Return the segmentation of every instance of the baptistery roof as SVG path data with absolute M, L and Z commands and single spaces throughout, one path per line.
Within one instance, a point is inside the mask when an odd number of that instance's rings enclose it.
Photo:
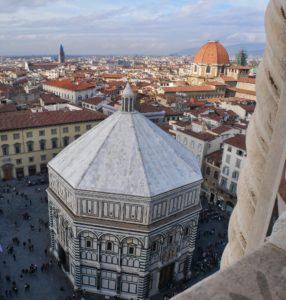
M 135 196 L 150 197 L 202 180 L 200 168 L 196 159 L 190 151 L 141 114 L 137 112 L 127 112 L 118 111 L 69 145 L 50 161 L 49 168 L 58 174 L 75 189 Z
M 221 44 L 217 41 L 209 41 L 209 42 L 202 46 L 195 56 L 193 62 L 198 64 L 202 64 L 213 65 L 211 64 L 218 65 L 229 65 L 230 63 L 229 59 L 229 55 L 227 51 L 222 44 Z

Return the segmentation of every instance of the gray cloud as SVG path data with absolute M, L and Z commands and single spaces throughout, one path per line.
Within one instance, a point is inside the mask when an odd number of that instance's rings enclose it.
M 244 42 L 260 42 L 264 40 L 264 34 L 263 21 L 264 9 L 261 5 L 257 7 L 253 5 L 245 9 L 245 7 L 233 6 L 232 1 L 226 0 L 223 7 L 220 0 L 199 0 L 180 5 L 170 6 L 170 1 L 147 1 L 138 5 L 128 5 L 124 3 L 97 8 L 93 7 L 87 12 L 77 8 L 80 2 L 73 1 L 73 7 L 69 10 L 58 11 L 50 6 L 48 1 L 42 0 L 0 0 L 0 5 L 2 13 L 0 20 L 0 54 L 23 54 L 56 53 L 59 43 L 64 43 L 67 53 L 74 54 L 123 54 L 127 53 L 166 54 L 183 49 L 200 45 L 209 39 L 218 39 L 227 44 L 232 44 Z M 66 4 L 67 0 L 53 0 L 53 7 Z M 266 0 L 255 0 L 260 3 Z

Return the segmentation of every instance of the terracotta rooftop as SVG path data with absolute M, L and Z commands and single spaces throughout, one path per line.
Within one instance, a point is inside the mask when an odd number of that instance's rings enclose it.
M 40 97 L 44 103 L 44 105 L 48 105 L 60 103 L 68 103 L 68 101 L 60 98 L 60 97 L 57 96 L 53 94 L 49 93 L 42 93 L 41 92 Z
M 97 87 L 95 83 L 85 82 L 74 82 L 70 80 L 50 80 L 44 83 L 44 84 L 68 90 L 75 91 L 79 91 L 93 88 Z
M 203 91 L 201 92 L 209 91 L 213 91 L 216 89 L 212 86 L 208 85 L 205 85 L 201 86 L 189 86 L 171 87 L 166 87 L 162 89 L 166 92 L 164 93 L 169 93 L 182 92 L 180 93 L 189 92 L 198 92 Z
M 53 126 L 73 123 L 93 121 L 100 121 L 105 119 L 105 116 L 101 113 L 97 112 L 93 112 L 85 110 L 78 111 L 50 111 L 31 113 L 33 112 L 28 111 L 5 113 L 1 114 L 0 123 L 0 131 L 12 130 L 30 128 L 38 127 Z
M 237 93 L 251 95 L 256 96 L 256 92 L 254 91 L 243 89 L 238 88 L 234 87 L 228 87 L 227 89 L 229 90 Z
M 230 65 L 229 56 L 225 48 L 217 41 L 209 41 L 209 42 L 202 46 L 195 56 L 193 62 L 199 64 L 207 64 L 212 65 L 210 64 L 219 65 Z
M 235 135 L 235 136 L 224 141 L 225 144 L 228 144 L 240 149 L 246 150 L 246 136 L 241 134 L 237 135 Z
M 103 73 L 105 74 L 101 74 L 100 77 L 107 79 L 121 79 L 125 76 L 124 75 L 120 74 L 113 74 Z
M 239 77 L 238 82 L 246 83 L 255 84 L 256 80 L 255 78 L 251 78 L 247 77 L 243 78 L 244 77 L 240 78 Z
M 236 82 L 238 80 L 233 77 L 229 76 L 221 76 L 222 79 L 226 82 L 232 82 L 232 81 Z
M 17 111 L 16 105 L 11 103 L 7 103 L 9 104 L 0 104 L 0 113 L 14 112 Z
M 194 132 L 193 130 L 189 129 L 182 130 L 178 129 L 178 131 L 179 131 L 186 134 L 201 140 L 206 141 L 210 141 L 216 138 L 216 136 L 210 133 L 206 132 Z
M 218 127 L 211 130 L 213 132 L 219 135 L 232 129 L 230 126 L 222 125 Z
M 103 101 L 105 100 L 101 97 L 92 97 L 94 98 L 90 98 L 87 100 L 83 101 L 83 103 L 92 104 L 92 105 L 96 105 L 102 102 Z
M 222 161 L 223 151 L 221 150 L 217 151 L 216 151 L 205 156 L 206 161 L 208 161 L 210 163 L 215 163 L 215 165 L 220 166 L 220 165 Z
M 210 81 L 205 83 L 208 85 L 221 86 L 225 86 L 225 83 L 217 81 Z
M 243 70 L 247 70 L 252 69 L 248 66 L 234 65 L 232 65 L 228 68 L 233 69 Z

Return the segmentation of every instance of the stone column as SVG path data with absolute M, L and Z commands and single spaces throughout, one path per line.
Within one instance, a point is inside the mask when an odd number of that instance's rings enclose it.
M 142 300 L 147 299 L 148 295 L 149 285 L 149 280 L 150 276 L 148 275 L 142 277 L 140 276 L 139 278 L 137 288 L 137 299 L 140 300 L 138 299 Z
M 80 254 L 80 238 L 78 237 L 74 237 L 73 244 L 73 252 L 74 262 L 73 260 L 74 266 L 74 277 L 75 287 L 77 288 L 81 288 L 81 279 Z
M 137 288 L 137 295 L 138 295 L 137 299 L 146 299 L 148 296 L 149 286 L 149 282 L 150 274 L 148 273 L 150 260 L 150 248 L 146 249 L 147 248 L 143 248 L 141 249 L 140 266 L 140 271 L 146 275 L 142 276 L 139 276 L 139 278 Z
M 286 5 L 285 0 L 271 0 L 268 6 L 266 14 L 266 33 L 267 39 L 265 52 L 263 61 L 260 65 L 256 83 L 257 101 L 256 109 L 248 128 L 246 140 L 247 156 L 246 161 L 240 175 L 238 184 L 237 195 L 238 201 L 230 220 L 228 235 L 229 235 L 229 242 L 223 254 L 221 266 L 223 268 L 238 261 L 246 252 L 251 252 L 262 244 L 266 236 L 267 228 L 269 224 L 274 205 L 279 183 L 277 178 L 281 178 L 283 163 L 285 160 L 285 144 L 286 96 L 286 58 Z
M 55 249 L 55 240 L 54 223 L 54 209 L 51 202 L 49 201 L 49 219 L 49 229 L 51 241 L 50 253 L 54 253 Z

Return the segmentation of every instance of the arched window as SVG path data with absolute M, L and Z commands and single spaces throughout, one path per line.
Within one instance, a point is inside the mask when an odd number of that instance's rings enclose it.
M 106 243 L 106 250 L 108 251 L 112 251 L 113 249 L 113 243 L 109 241 Z
M 3 156 L 5 156 L 9 155 L 9 145 L 5 144 L 3 145 L 2 146 L 2 150 Z
M 130 255 L 134 255 L 135 253 L 135 246 L 133 245 L 129 245 L 128 250 L 128 254 Z
M 156 240 L 155 242 L 152 243 L 151 250 L 152 252 L 156 252 L 158 248 L 158 244 Z
M 206 175 L 210 175 L 210 167 L 207 167 L 206 170 Z
M 32 141 L 28 141 L 27 144 L 27 151 L 29 152 L 33 152 L 34 150 L 34 142 Z
M 15 145 L 14 143 L 14 148 L 15 154 L 17 154 L 21 153 L 21 144 L 20 143 L 16 143 Z
M 187 236 L 189 235 L 190 229 L 191 228 L 187 227 L 184 229 L 184 235 Z
M 39 143 L 40 149 L 41 151 L 45 150 L 46 146 L 46 141 L 44 140 L 40 140 Z
M 85 239 L 85 247 L 88 248 L 92 248 L 92 239 L 88 237 L 88 238 Z
M 197 65 L 194 65 L 194 72 L 197 72 Z
M 208 65 L 206 68 L 206 73 L 210 73 L 211 71 L 211 67 Z
M 74 139 L 76 140 L 77 139 L 82 135 L 75 135 Z

